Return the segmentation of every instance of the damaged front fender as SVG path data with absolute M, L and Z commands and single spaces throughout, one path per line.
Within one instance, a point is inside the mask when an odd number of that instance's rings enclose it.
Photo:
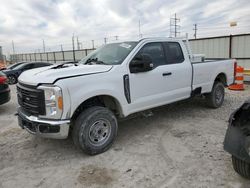
M 224 150 L 236 157 L 246 162 L 250 163 L 250 99 L 246 101 L 245 101 L 243 105 L 232 113 L 229 119 L 229 123 L 224 142 Z

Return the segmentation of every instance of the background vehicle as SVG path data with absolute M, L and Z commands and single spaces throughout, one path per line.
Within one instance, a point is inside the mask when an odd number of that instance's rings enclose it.
M 1 105 L 8 102 L 10 99 L 10 90 L 7 82 L 7 78 L 5 74 L 1 71 L 0 72 L 0 105 Z
M 11 69 L 8 69 L 3 71 L 6 75 L 8 79 L 8 83 L 10 84 L 14 84 L 17 83 L 17 80 L 20 74 L 25 71 L 28 70 L 41 67 L 53 65 L 51 63 L 43 62 L 32 62 L 30 63 L 23 63 Z
M 183 42 L 183 40 L 166 38 L 149 38 L 138 41 L 108 44 L 98 49 L 87 56 L 78 64 L 74 63 L 70 66 L 66 65 L 59 65 L 27 71 L 19 77 L 19 82 L 17 86 L 20 107 L 18 110 L 19 125 L 27 130 L 31 133 L 45 137 L 61 139 L 68 137 L 69 129 L 72 129 L 72 135 L 75 145 L 82 149 L 87 153 L 92 155 L 106 151 L 112 144 L 117 134 L 118 127 L 117 118 L 122 118 L 134 113 L 189 98 L 196 95 L 205 95 L 209 106 L 213 108 L 217 108 L 221 106 L 224 100 L 224 88 L 234 82 L 234 60 L 208 61 L 204 61 L 202 57 L 196 56 L 192 54 L 187 41 Z
M 6 69 L 5 65 L 1 65 L 0 63 L 0 71 L 1 71 Z
M 235 171 L 242 176 L 246 178 L 250 179 L 250 99 L 246 101 L 245 101 L 243 105 L 231 114 L 229 121 L 229 124 L 225 138 L 224 145 L 224 149 L 232 155 L 232 163 Z
M 22 63 L 27 63 L 25 62 L 18 62 L 13 64 L 12 64 L 7 67 L 6 69 L 11 69 L 11 70 L 19 65 L 24 64 Z

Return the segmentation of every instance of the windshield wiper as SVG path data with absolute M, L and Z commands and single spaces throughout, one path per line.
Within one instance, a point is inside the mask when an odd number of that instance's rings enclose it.
M 52 69 L 63 68 L 64 65 L 68 64 L 72 64 L 76 66 L 78 66 L 78 62 L 73 62 L 69 61 L 71 62 L 65 62 L 58 65 L 54 67 L 52 67 Z
M 101 64 L 105 65 L 107 64 L 102 61 L 98 60 L 98 58 L 90 58 L 83 64 L 92 64 L 92 62 L 95 64 Z
M 99 64 L 108 65 L 102 61 L 97 61 L 94 63 Z
M 99 59 L 97 58 L 91 58 L 87 59 L 87 61 L 83 64 L 87 64 L 91 62 L 95 62 Z

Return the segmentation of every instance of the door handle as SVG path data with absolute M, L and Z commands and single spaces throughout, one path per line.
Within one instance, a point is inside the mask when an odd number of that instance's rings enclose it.
M 169 76 L 173 74 L 170 72 L 166 72 L 161 75 L 163 76 Z

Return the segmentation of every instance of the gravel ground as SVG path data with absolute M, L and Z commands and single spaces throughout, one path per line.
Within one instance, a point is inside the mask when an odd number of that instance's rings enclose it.
M 203 187 L 219 187 L 240 188 L 249 187 L 250 181 L 244 179 L 237 175 L 232 168 L 231 159 L 230 155 L 223 151 L 223 141 L 227 126 L 227 121 L 231 112 L 241 104 L 249 95 L 250 88 L 248 85 L 245 91 L 238 92 L 234 91 L 226 91 L 225 101 L 222 107 L 216 110 L 207 108 L 203 100 L 199 98 L 180 102 L 159 108 L 153 110 L 153 116 L 147 118 L 139 116 L 120 122 L 118 136 L 115 143 L 110 150 L 102 154 L 95 156 L 88 156 L 75 148 L 70 138 L 66 140 L 52 140 L 35 137 L 18 127 L 17 123 L 17 119 L 14 115 L 16 107 L 15 86 L 12 86 L 12 101 L 0 107 L 0 187 L 18 188 L 23 187 L 136 187 Z

